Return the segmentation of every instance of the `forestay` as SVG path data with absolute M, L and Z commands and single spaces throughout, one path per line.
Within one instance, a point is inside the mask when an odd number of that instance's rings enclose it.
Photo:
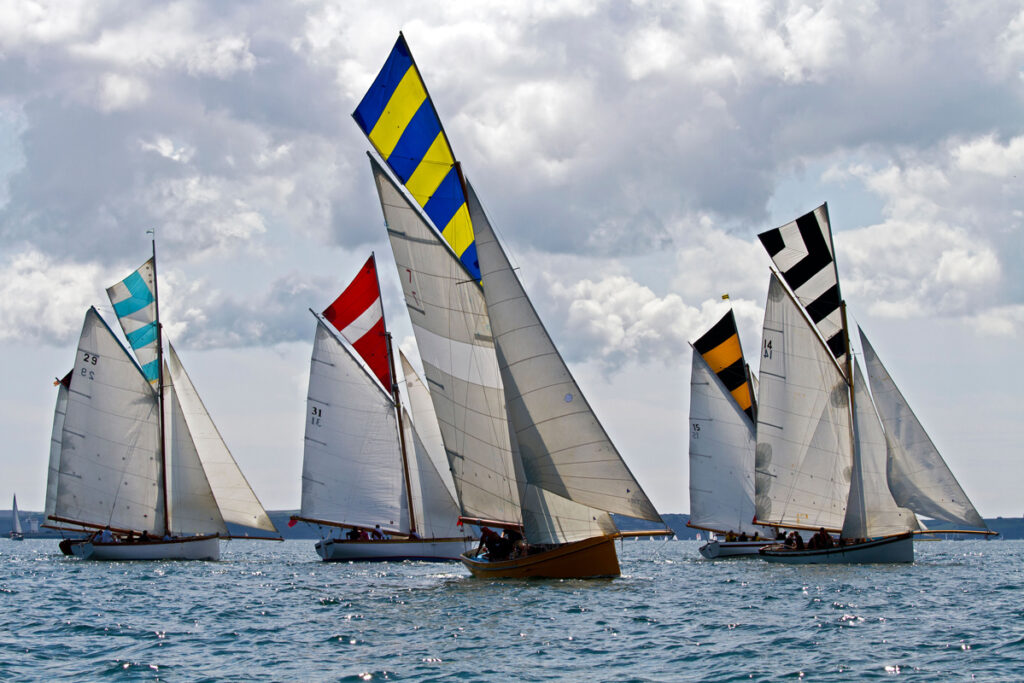
M 888 463 L 887 467 L 889 487 L 896 502 L 922 516 L 977 528 L 986 528 L 984 521 L 964 492 L 882 363 L 862 330 L 860 336 L 872 392 L 885 430 L 888 449 Z
M 160 480 L 158 402 L 154 389 L 93 307 L 86 314 L 76 356 L 61 439 L 60 473 L 54 514 L 63 518 L 100 526 L 107 525 L 117 528 L 163 532 L 163 504 Z
M 520 524 L 519 492 L 514 474 L 504 398 L 487 311 L 479 284 L 472 278 L 378 162 L 370 157 L 389 237 L 417 343 L 463 515 Z
M 173 346 L 168 342 L 167 372 L 174 387 L 174 393 L 201 468 L 202 473 L 223 522 L 233 523 L 248 527 L 272 531 L 276 529 L 235 461 L 186 372 Z M 173 456 L 172 480 L 178 485 L 175 473 L 179 466 L 176 451 Z M 198 526 L 195 532 L 210 532 L 210 527 Z M 178 517 L 182 513 L 172 504 L 173 517 Z
M 755 466 L 756 506 L 758 521 L 790 526 L 838 530 L 842 527 L 849 487 L 852 449 L 848 385 L 834 358 L 773 271 L 768 292 L 764 322 L 759 375 L 757 439 Z
M 698 351 L 693 348 L 690 386 L 690 440 L 689 445 L 690 525 L 721 532 L 754 533 L 761 530 L 752 521 L 755 515 L 754 461 L 756 440 L 754 424 Z
M 529 484 L 579 504 L 606 511 L 659 522 L 661 518 L 633 476 L 590 407 L 542 324 L 499 243 L 471 185 L 467 190 L 470 215 L 474 225 L 485 300 L 498 354 L 510 419 L 526 479 Z
M 400 531 L 408 532 L 408 510 L 404 510 L 405 492 L 394 402 L 356 358 L 334 335 L 319 318 L 310 366 L 302 482 L 301 515 L 308 518 L 369 527 L 382 523 Z
M 866 384 L 859 362 L 854 362 L 854 441 L 853 464 L 847 509 L 842 531 L 842 538 L 863 539 L 894 535 L 918 529 L 917 520 L 912 511 L 898 507 L 889 490 L 886 479 L 886 447 L 885 436 Z

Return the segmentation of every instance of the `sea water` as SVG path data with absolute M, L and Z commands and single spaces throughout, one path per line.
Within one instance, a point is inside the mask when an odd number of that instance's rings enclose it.
M 0 680 L 308 680 L 325 681 L 440 680 L 728 681 L 910 679 L 921 680 L 1024 680 L 1024 542 L 971 540 L 916 543 L 916 563 L 885 566 L 782 566 L 754 559 L 702 560 L 696 542 L 626 541 L 618 544 L 623 577 L 609 580 L 478 580 L 456 563 L 330 564 L 320 562 L 310 541 L 225 543 L 221 562 L 85 562 L 61 555 L 53 540 L 0 541 Z

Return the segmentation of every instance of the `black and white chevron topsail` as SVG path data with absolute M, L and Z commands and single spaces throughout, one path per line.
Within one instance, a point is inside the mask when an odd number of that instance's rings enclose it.
M 811 318 L 842 368 L 846 371 L 846 340 L 840 307 L 841 298 L 834 256 L 827 204 L 824 204 L 790 223 L 757 235 L 776 266 Z

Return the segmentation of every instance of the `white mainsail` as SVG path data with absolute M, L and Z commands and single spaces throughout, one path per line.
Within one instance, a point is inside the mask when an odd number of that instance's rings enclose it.
M 12 507 L 12 533 L 19 536 L 23 535 L 22 525 L 21 525 L 17 503 L 16 494 L 13 498 Z
M 370 160 L 398 272 L 449 463 L 463 516 L 520 524 L 520 496 L 510 442 L 504 395 L 482 290 L 379 163 L 371 155 Z
M 173 345 L 169 343 L 167 363 L 170 378 L 197 454 L 220 515 L 225 522 L 271 531 L 276 529 L 235 461 L 179 359 Z
M 690 433 L 689 456 L 690 488 L 690 525 L 714 530 L 756 533 L 761 529 L 752 522 L 755 515 L 754 463 L 756 442 L 754 425 L 695 347 L 692 354 L 692 366 L 690 388 Z
M 862 330 L 860 336 L 873 396 L 885 430 L 888 449 L 888 486 L 896 502 L 922 516 L 978 528 L 986 528 L 984 521 L 959 484 L 882 363 Z
M 68 400 L 68 388 L 63 381 L 59 381 L 51 437 L 47 482 L 43 515 L 45 520 L 55 513 L 60 467 L 60 460 L 63 430 Z M 70 384 L 70 374 L 66 379 Z
M 164 516 L 159 453 L 158 400 L 152 386 L 93 307 L 86 314 L 71 381 L 61 440 L 60 468 L 54 514 L 67 520 L 101 526 L 162 533 Z
M 918 524 L 913 512 L 896 504 L 886 482 L 886 462 L 887 452 L 885 435 L 869 393 L 859 362 L 854 362 L 854 409 L 853 414 L 854 436 L 853 464 L 847 508 L 841 536 L 850 539 L 863 539 L 894 535 L 918 529 Z
M 850 482 L 852 449 L 848 384 L 836 361 L 790 294 L 773 271 L 769 287 L 765 313 L 759 375 L 757 440 L 755 467 L 757 521 L 792 527 L 840 529 L 843 523 Z
M 474 229 L 488 315 L 499 354 L 500 368 L 509 414 L 526 480 L 529 484 L 582 505 L 632 517 L 661 522 L 661 518 L 604 430 L 549 336 L 498 241 L 472 187 L 468 185 L 467 200 Z
M 372 528 L 378 524 L 397 531 L 408 533 L 409 523 L 395 405 L 391 397 L 354 356 L 319 317 L 311 360 L 307 403 L 302 484 L 301 513 L 303 517 Z

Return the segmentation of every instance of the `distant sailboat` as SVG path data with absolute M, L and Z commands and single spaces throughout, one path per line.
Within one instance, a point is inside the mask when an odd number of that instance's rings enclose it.
M 770 541 L 759 537 L 762 528 L 753 523 L 755 512 L 754 462 L 755 456 L 755 423 L 756 405 L 753 399 L 752 377 L 744 359 L 734 315 L 731 310 L 693 344 L 690 399 L 689 485 L 690 489 L 690 527 L 714 532 L 717 536 L 700 548 L 701 555 L 708 559 L 743 556 L 756 557 L 759 548 Z
M 413 415 L 403 406 L 395 375 L 391 338 L 385 327 L 375 261 L 372 255 L 347 289 L 318 318 L 310 371 L 300 514 L 292 519 L 349 531 L 344 536 L 323 538 L 315 548 L 324 561 L 455 560 L 475 542 L 458 524 L 458 507 L 454 497 L 454 487 L 443 454 L 435 457 L 444 467 L 440 468 L 429 452 L 438 425 L 426 389 L 403 354 L 401 358 Z M 390 536 L 387 540 L 371 537 L 377 534 Z
M 20 520 L 16 497 L 16 494 L 13 498 L 12 509 L 12 529 L 9 535 L 10 540 L 19 541 L 25 540 Z
M 69 543 L 71 553 L 81 558 L 102 560 L 219 559 L 219 538 L 230 537 L 226 522 L 272 531 L 276 531 L 228 450 L 170 343 L 165 364 L 157 303 L 155 249 L 153 258 L 123 281 L 107 290 L 126 336 L 141 364 L 137 364 L 93 307 L 87 311 L 67 394 L 59 445 L 59 463 L 47 487 L 47 506 L 54 505 L 48 518 L 60 525 L 101 530 L 90 540 Z M 54 424 L 56 430 L 63 402 L 59 395 Z
M 884 563 L 913 561 L 913 533 L 921 528 L 915 514 L 942 514 L 974 527 L 986 527 L 927 438 L 927 447 L 922 447 L 918 423 L 910 424 L 907 408 L 895 388 L 882 386 L 889 379 L 862 332 L 861 339 L 875 391 L 874 401 L 860 367 L 850 350 L 845 308 L 840 295 L 826 206 L 821 207 L 791 223 L 760 236 L 782 276 L 773 271 L 766 305 L 761 354 L 756 462 L 757 522 L 819 531 L 817 545 L 800 551 L 774 545 L 759 551 L 766 560 L 788 563 Z M 840 533 L 838 544 L 827 534 Z

